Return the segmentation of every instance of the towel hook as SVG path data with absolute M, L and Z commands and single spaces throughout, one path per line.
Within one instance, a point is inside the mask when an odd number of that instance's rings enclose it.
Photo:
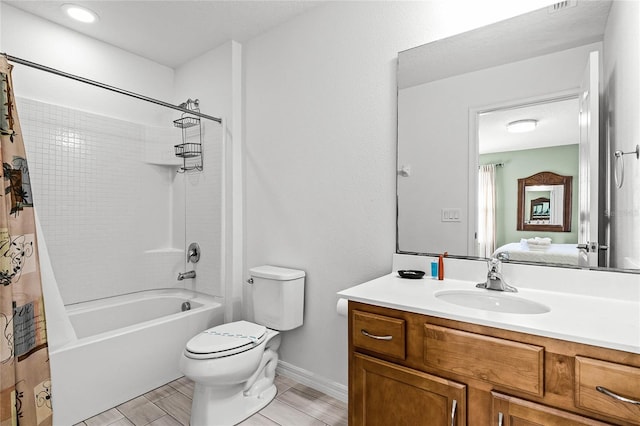
M 636 145 L 635 150 L 628 152 L 624 152 L 620 150 L 616 150 L 614 153 L 615 158 L 614 165 L 614 178 L 616 186 L 618 189 L 622 188 L 624 180 L 624 155 L 635 154 L 636 159 L 640 159 L 640 145 Z

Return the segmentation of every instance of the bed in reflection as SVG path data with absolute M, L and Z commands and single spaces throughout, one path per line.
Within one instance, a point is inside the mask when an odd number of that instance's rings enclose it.
M 523 239 L 519 242 L 505 244 L 497 249 L 492 256 L 496 256 L 501 253 L 507 253 L 509 260 L 530 262 L 575 265 L 580 265 L 584 264 L 584 259 L 581 263 L 581 252 L 577 247 L 577 243 L 567 244 L 560 244 L 552 243 L 550 238 L 534 238 L 530 239 Z

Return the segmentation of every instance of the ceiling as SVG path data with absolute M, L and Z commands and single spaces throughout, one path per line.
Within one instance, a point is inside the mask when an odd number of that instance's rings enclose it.
M 579 106 L 577 98 L 546 102 L 521 107 L 504 109 L 480 114 L 479 119 L 479 153 L 481 154 L 530 149 L 575 144 L 579 144 L 579 128 L 578 124 Z M 538 121 L 536 129 L 532 132 L 522 133 L 508 133 L 505 126 L 511 122 L 524 119 L 534 119 Z
M 221 1 L 202 0 L 198 1 L 184 0 L 159 1 L 151 0 L 98 0 L 92 1 L 76 0 L 0 0 L 5 3 L 32 14 L 169 67 L 175 68 L 200 55 L 233 39 L 242 43 L 263 33 L 319 5 L 322 1 L 289 0 L 285 1 L 264 0 L 260 1 L 231 0 Z M 65 15 L 60 6 L 69 3 L 81 5 L 97 13 L 99 20 L 91 25 L 73 21 Z

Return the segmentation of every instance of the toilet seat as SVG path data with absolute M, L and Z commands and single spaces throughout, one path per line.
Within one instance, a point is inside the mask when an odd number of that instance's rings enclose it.
M 210 328 L 192 338 L 187 342 L 184 353 L 188 358 L 197 359 L 211 359 L 224 357 L 247 351 L 260 345 L 266 338 L 268 329 L 264 326 L 245 321 L 237 321 Z

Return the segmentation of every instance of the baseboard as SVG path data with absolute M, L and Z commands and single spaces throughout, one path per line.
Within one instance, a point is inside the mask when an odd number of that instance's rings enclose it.
M 290 378 L 306 386 L 308 386 L 323 393 L 346 403 L 348 400 L 348 388 L 344 385 L 327 379 L 316 374 L 280 360 L 276 369 L 277 374 Z

